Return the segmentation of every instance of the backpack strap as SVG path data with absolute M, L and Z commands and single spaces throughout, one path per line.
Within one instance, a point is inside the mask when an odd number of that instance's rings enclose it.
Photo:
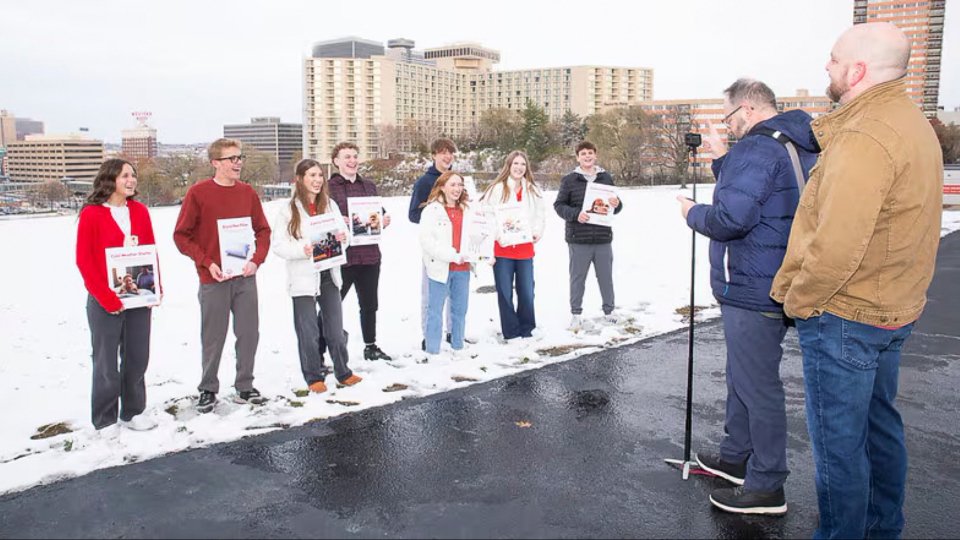
M 791 159 L 799 191 L 802 195 L 805 186 L 806 180 L 801 167 L 799 156 L 794 143 L 789 137 L 780 131 L 764 127 L 753 130 L 752 134 L 766 135 L 780 142 L 786 149 Z

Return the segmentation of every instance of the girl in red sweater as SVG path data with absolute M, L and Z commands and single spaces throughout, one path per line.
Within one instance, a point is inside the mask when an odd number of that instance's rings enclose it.
M 147 405 L 144 378 L 149 359 L 151 316 L 151 308 L 125 309 L 115 290 L 109 286 L 105 249 L 114 247 L 155 244 L 151 221 L 146 206 L 132 199 L 136 195 L 137 175 L 131 163 L 121 159 L 109 159 L 102 164 L 94 181 L 92 190 L 79 215 L 76 261 L 89 294 L 86 308 L 93 350 L 92 423 L 99 430 L 115 425 L 119 418 L 121 425 L 137 431 L 153 429 L 157 423 L 141 415 Z M 121 361 L 118 367 L 118 354 Z

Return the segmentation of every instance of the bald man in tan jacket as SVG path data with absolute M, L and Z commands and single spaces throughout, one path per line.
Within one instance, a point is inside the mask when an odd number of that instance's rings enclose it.
M 904 78 L 910 54 L 910 41 L 894 24 L 872 23 L 852 27 L 837 40 L 826 68 L 831 79 L 827 94 L 841 107 L 811 124 L 823 152 L 800 199 L 783 265 L 775 278 L 771 294 L 796 321 L 803 356 L 808 428 L 813 448 L 820 516 L 816 538 L 900 538 L 904 522 L 902 510 L 907 467 L 903 422 L 895 406 L 901 350 L 925 304 L 940 238 L 943 172 L 941 152 L 936 135 L 924 115 L 906 93 Z

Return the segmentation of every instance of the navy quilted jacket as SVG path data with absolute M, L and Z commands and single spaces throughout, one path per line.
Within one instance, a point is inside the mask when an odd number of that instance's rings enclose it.
M 792 163 L 786 148 L 772 137 L 758 133 L 758 129 L 768 128 L 780 131 L 795 142 L 805 178 L 817 160 L 818 146 L 810 126 L 811 117 L 803 111 L 792 110 L 760 123 L 730 149 L 727 154 L 713 162 L 712 169 L 717 180 L 712 205 L 700 204 L 693 206 L 687 216 L 687 225 L 710 239 L 711 284 L 714 296 L 721 303 L 748 310 L 777 312 L 782 311 L 782 306 L 770 298 L 772 281 L 782 263 L 799 198 L 799 192 Z

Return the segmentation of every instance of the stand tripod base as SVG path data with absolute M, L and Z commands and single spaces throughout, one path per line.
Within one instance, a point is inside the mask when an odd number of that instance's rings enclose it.
M 682 479 L 687 480 L 691 474 L 697 475 L 712 476 L 710 477 L 717 476 L 712 473 L 701 468 L 696 461 L 687 461 L 676 459 L 665 458 L 664 462 L 674 468 L 682 470 Z

